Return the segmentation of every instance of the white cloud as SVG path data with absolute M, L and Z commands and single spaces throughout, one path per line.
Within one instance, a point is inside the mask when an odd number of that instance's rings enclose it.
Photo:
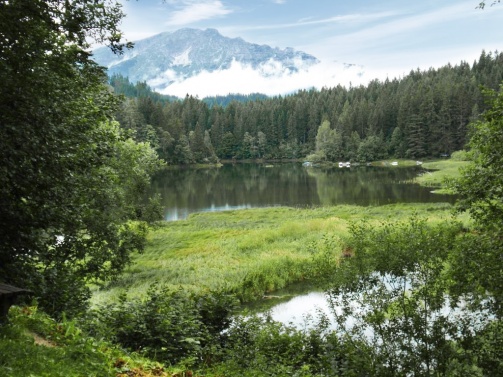
M 370 75 L 362 73 L 362 67 L 347 67 L 341 63 L 320 63 L 295 73 L 291 73 L 279 67 L 273 62 L 269 62 L 263 66 L 259 70 L 255 70 L 251 67 L 234 61 L 229 69 L 212 72 L 204 71 L 196 76 L 191 77 L 185 80 L 179 79 L 166 88 L 160 91 L 164 94 L 174 95 L 183 98 L 187 94 L 202 98 L 217 95 L 226 95 L 230 93 L 237 93 L 246 94 L 258 92 L 268 95 L 282 95 L 295 92 L 301 89 L 332 87 L 339 84 L 348 86 L 349 84 L 356 85 L 367 83 L 369 79 L 376 78 L 376 71 Z
M 342 23 L 356 23 L 363 24 L 369 22 L 391 17 L 397 15 L 397 13 L 389 11 L 390 12 L 382 12 L 366 14 L 354 14 L 340 15 L 319 19 L 315 19 L 311 17 L 299 19 L 297 22 L 278 24 L 279 23 L 256 25 L 246 25 L 222 27 L 220 30 L 227 33 L 234 33 L 251 30 L 275 30 L 300 27 L 305 26 Z
M 277 61 L 271 58 L 267 61 L 261 64 L 259 68 L 259 70 L 262 76 L 269 77 L 280 77 L 288 73 L 287 70 L 280 61 Z
M 171 26 L 181 26 L 191 24 L 200 21 L 224 16 L 233 12 L 224 6 L 222 2 L 218 0 L 184 0 L 180 2 L 171 2 L 181 9 L 171 12 L 170 18 L 166 21 L 166 25 Z
M 274 3 L 279 4 L 285 4 L 286 2 L 286 0 L 273 0 Z
M 170 83 L 176 81 L 181 81 L 181 79 L 178 75 L 177 72 L 171 69 L 169 69 L 159 75 L 154 79 L 148 81 L 148 85 L 152 87 L 163 87 L 168 83 Z

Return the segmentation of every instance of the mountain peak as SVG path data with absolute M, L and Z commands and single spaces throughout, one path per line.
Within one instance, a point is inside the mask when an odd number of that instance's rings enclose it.
M 257 71 L 265 77 L 279 73 L 293 73 L 319 63 L 315 57 L 306 53 L 289 48 L 281 49 L 268 46 L 249 43 L 240 38 L 229 38 L 221 35 L 217 29 L 203 29 L 184 28 L 173 32 L 166 32 L 135 42 L 135 49 L 126 52 L 121 56 L 114 55 L 106 48 L 99 48 L 94 51 L 94 57 L 97 63 L 108 68 L 109 75 L 118 74 L 129 77 L 131 82 L 144 81 L 154 89 L 161 91 L 176 82 L 181 82 L 199 74 L 231 69 L 232 65 L 237 63 Z

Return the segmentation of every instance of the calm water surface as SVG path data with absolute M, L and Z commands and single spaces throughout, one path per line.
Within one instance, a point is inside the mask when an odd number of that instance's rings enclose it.
M 315 286 L 310 283 L 296 283 L 275 292 L 261 300 L 246 304 L 242 307 L 250 314 L 263 314 L 267 312 L 273 320 L 287 324 L 291 324 L 299 328 L 303 328 L 307 325 L 306 320 L 311 319 L 316 320 L 321 312 L 333 322 L 333 316 L 326 295 L 320 288 Z
M 407 168 L 397 167 L 304 168 L 301 163 L 262 164 L 248 163 L 250 164 L 226 164 L 220 168 L 198 169 L 190 168 L 165 171 L 154 179 L 152 186 L 153 193 L 160 193 L 165 211 L 164 216 L 167 221 L 183 219 L 193 212 L 216 211 L 261 207 L 282 206 L 300 207 L 327 206 L 342 204 L 369 205 L 378 205 L 405 202 L 454 202 L 453 196 L 433 194 L 427 189 L 411 182 L 424 171 L 418 167 Z

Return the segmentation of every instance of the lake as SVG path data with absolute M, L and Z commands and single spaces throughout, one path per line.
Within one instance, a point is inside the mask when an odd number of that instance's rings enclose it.
M 283 206 L 298 207 L 329 206 L 342 204 L 367 205 L 381 205 L 394 203 L 431 202 L 454 202 L 454 197 L 447 195 L 432 194 L 430 188 L 422 187 L 412 181 L 425 170 L 420 167 L 403 167 L 397 166 L 381 167 L 321 168 L 303 167 L 301 163 L 282 163 L 272 164 L 239 163 L 224 165 L 220 167 L 202 169 L 192 168 L 183 168 L 164 171 L 153 179 L 150 193 L 160 193 L 166 222 L 184 219 L 191 213 L 262 207 Z
M 329 168 L 303 167 L 301 163 L 278 163 L 272 164 L 239 163 L 224 165 L 220 167 L 200 169 L 196 168 L 183 168 L 164 171 L 153 179 L 150 193 L 160 193 L 166 221 L 182 220 L 192 213 L 261 207 L 283 206 L 298 207 L 329 206 L 341 204 L 367 205 L 381 205 L 394 203 L 433 202 L 445 202 L 454 203 L 456 197 L 431 193 L 431 188 L 426 188 L 414 183 L 416 177 L 426 171 L 419 166 L 407 167 L 394 166 L 380 167 L 363 166 L 347 168 Z M 315 287 L 303 284 L 296 284 L 274 293 L 275 297 L 250 304 L 248 309 L 255 313 L 270 310 L 273 319 L 285 323 L 292 323 L 300 328 L 304 326 L 304 318 L 308 316 L 315 317 L 321 311 L 330 317 L 330 311 L 324 293 Z

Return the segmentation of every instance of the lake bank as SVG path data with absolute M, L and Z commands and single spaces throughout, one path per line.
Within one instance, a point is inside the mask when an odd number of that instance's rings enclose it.
M 453 193 L 446 187 L 447 182 L 461 177 L 460 169 L 461 169 L 469 165 L 469 161 L 459 161 L 451 159 L 447 160 L 440 160 L 427 162 L 422 165 L 426 170 L 422 175 L 418 176 L 416 180 L 419 185 L 436 189 L 432 192 L 439 194 L 449 194 Z

